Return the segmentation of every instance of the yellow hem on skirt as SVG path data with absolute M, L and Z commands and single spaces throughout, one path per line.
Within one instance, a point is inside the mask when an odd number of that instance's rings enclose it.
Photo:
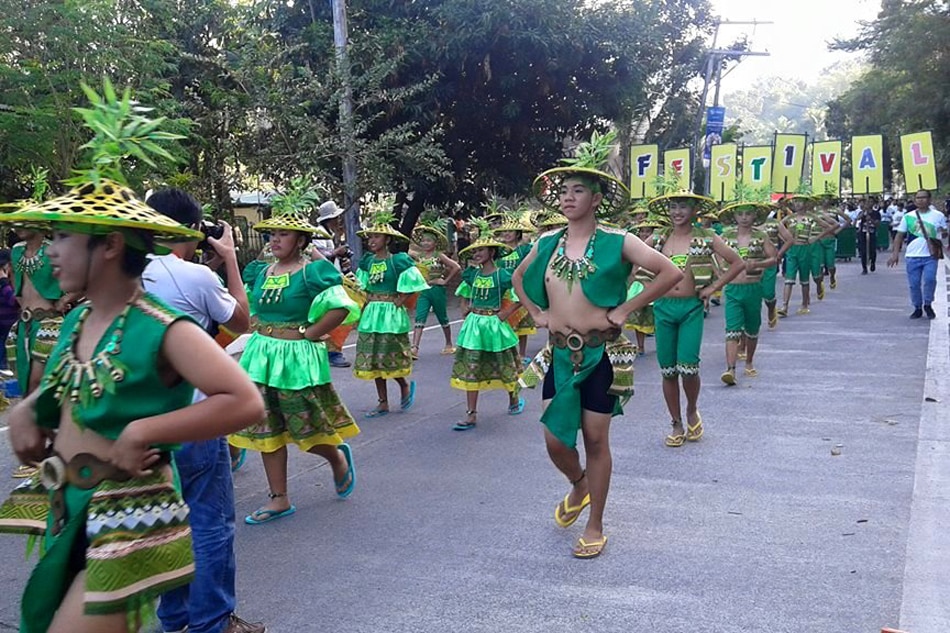
M 451 387 L 465 391 L 477 391 L 500 390 L 504 390 L 508 392 L 516 391 L 518 387 L 517 381 L 506 383 L 499 380 L 494 380 L 475 382 L 468 382 L 455 378 L 451 378 L 450 383 Z
M 640 332 L 646 334 L 655 334 L 655 326 L 645 326 L 625 324 L 624 329 L 629 330 Z
M 532 327 L 532 328 L 515 329 L 514 332 L 518 337 L 527 336 L 533 335 L 537 333 L 537 329 Z
M 227 439 L 230 445 L 240 448 L 269 453 L 290 445 L 296 445 L 301 451 L 307 451 L 318 445 L 338 446 L 343 443 L 344 439 L 354 437 L 359 434 L 359 428 L 354 424 L 340 428 L 337 433 L 331 435 L 325 434 L 317 434 L 302 440 L 294 440 L 288 431 L 278 436 L 261 440 L 257 440 L 238 435 L 229 435 Z
M 367 370 L 355 370 L 353 373 L 356 378 L 367 380 L 371 380 L 376 378 L 391 379 L 411 376 L 412 368 L 389 371 Z

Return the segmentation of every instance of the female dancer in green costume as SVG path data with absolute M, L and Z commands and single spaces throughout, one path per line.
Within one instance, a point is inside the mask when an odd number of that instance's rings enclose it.
M 405 380 L 412 373 L 412 361 L 409 334 L 411 328 L 406 303 L 412 294 L 426 290 L 429 286 L 409 255 L 405 253 L 391 253 L 389 248 L 390 240 L 397 239 L 408 242 L 408 238 L 391 227 L 392 215 L 384 210 L 375 214 L 373 225 L 358 234 L 366 238 L 368 252 L 360 262 L 356 275 L 367 294 L 367 302 L 359 323 L 354 374 L 359 379 L 374 380 L 378 397 L 378 405 L 365 415 L 370 418 L 383 417 L 389 413 L 386 379 L 394 379 L 400 388 L 400 410 L 407 411 L 414 405 L 416 383 Z
M 515 416 L 523 412 L 525 402 L 518 394 L 517 380 L 521 364 L 517 349 L 517 337 L 506 319 L 519 307 L 518 302 L 505 302 L 505 296 L 512 290 L 511 271 L 498 268 L 494 259 L 507 248 L 502 244 L 487 237 L 488 231 L 482 229 L 480 238 L 459 253 L 462 258 L 471 257 L 472 266 L 467 267 L 463 273 L 463 281 L 456 294 L 462 298 L 462 311 L 466 316 L 459 334 L 458 345 L 450 382 L 452 387 L 466 391 L 467 417 L 452 428 L 460 432 L 476 427 L 478 392 L 493 389 L 503 389 L 509 393 L 508 413 Z
M 351 447 L 343 441 L 358 434 L 359 428 L 333 388 L 325 339 L 335 327 L 357 321 L 360 309 L 343 288 L 341 273 L 323 257 L 309 263 L 301 254 L 313 235 L 325 232 L 307 220 L 305 207 L 295 204 L 303 198 L 292 191 L 271 201 L 276 211 L 271 218 L 256 225 L 255 230 L 269 232 L 271 252 L 277 260 L 271 264 L 259 260 L 248 264 L 243 274 L 256 324 L 239 362 L 262 392 L 267 409 L 266 418 L 228 438 L 231 444 L 240 448 L 260 451 L 269 488 L 269 502 L 245 518 L 246 524 L 257 525 L 293 514 L 297 510 L 288 497 L 287 475 L 288 445 L 295 444 L 302 450 L 323 457 L 330 464 L 337 494 L 342 498 L 348 497 L 355 487 L 356 475 Z

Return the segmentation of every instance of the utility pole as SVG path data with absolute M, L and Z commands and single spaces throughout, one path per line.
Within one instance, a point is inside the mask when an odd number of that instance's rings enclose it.
M 699 141 L 694 148 L 694 165 L 702 164 L 705 136 L 703 126 L 703 121 L 706 114 L 706 103 L 710 85 L 715 79 L 714 107 L 719 106 L 720 91 L 722 76 L 722 60 L 728 57 L 737 57 L 741 63 L 742 57 L 753 56 L 769 56 L 769 53 L 717 48 L 720 26 L 725 25 L 750 25 L 754 26 L 774 23 L 759 21 L 733 21 L 720 19 L 716 21 L 714 35 L 711 47 L 706 54 L 706 69 L 699 111 L 696 118 L 695 128 L 697 132 L 696 137 Z M 709 173 L 707 169 L 704 192 L 709 194 Z
M 356 163 L 353 154 L 354 135 L 352 85 L 350 79 L 350 69 L 347 52 L 347 29 L 345 0 L 330 0 L 333 18 L 335 48 L 338 73 L 343 86 L 343 93 L 340 105 L 340 131 L 343 147 L 343 168 L 342 172 L 344 196 L 343 201 L 346 242 L 354 253 L 352 261 L 357 263 L 362 255 L 362 243 L 357 234 L 360 229 L 360 211 L 356 191 Z

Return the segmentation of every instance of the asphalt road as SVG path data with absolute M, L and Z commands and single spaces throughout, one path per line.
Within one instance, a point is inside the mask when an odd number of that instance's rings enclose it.
M 707 427 L 703 441 L 674 450 L 663 446 L 668 425 L 651 338 L 636 371 L 637 394 L 612 427 L 614 473 L 606 517 L 607 548 L 599 560 L 579 561 L 569 555 L 584 520 L 566 530 L 556 527 L 552 512 L 568 486 L 546 459 L 539 422 L 540 393 L 527 391 L 528 406 L 521 417 L 506 416 L 506 396 L 499 391 L 482 395 L 475 431 L 454 433 L 450 426 L 465 414 L 464 394 L 447 386 L 452 358 L 438 355 L 443 343 L 438 328 L 426 332 L 414 377 L 418 384 L 417 405 L 409 412 L 369 421 L 361 417 L 376 403 L 373 384 L 354 379 L 347 369 L 335 369 L 336 384 L 363 431 L 353 442 L 358 484 L 349 500 L 336 499 L 329 469 L 317 458 L 292 451 L 290 492 L 297 514 L 264 526 L 237 525 L 239 615 L 266 622 L 271 633 L 338 631 L 353 633 L 544 631 L 689 633 L 762 632 L 876 632 L 886 626 L 922 633 L 950 631 L 947 595 L 950 547 L 942 530 L 949 517 L 950 454 L 945 410 L 950 391 L 946 281 L 941 271 L 936 321 L 910 321 L 902 267 L 861 276 L 858 263 L 840 263 L 840 284 L 806 316 L 790 316 L 762 335 L 756 364 L 761 375 L 728 389 L 718 381 L 724 366 L 722 308 L 714 308 L 705 326 L 700 407 Z M 19 596 L 32 563 L 24 562 L 24 538 L 0 538 L 0 630 L 16 630 Z M 235 478 L 239 519 L 265 502 L 266 487 L 259 458 L 252 456 Z M 0 472 L 9 472 L 14 463 L 7 446 L 0 448 Z M 540 335 L 531 339 L 531 351 L 543 344 Z

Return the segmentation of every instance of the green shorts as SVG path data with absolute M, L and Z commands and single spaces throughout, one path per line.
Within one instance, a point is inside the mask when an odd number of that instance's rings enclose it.
M 760 283 L 762 290 L 763 299 L 767 302 L 775 302 L 776 298 L 776 293 L 775 288 L 778 271 L 778 266 L 772 266 L 763 271 Z
M 416 306 L 415 327 L 424 327 L 426 323 L 430 309 L 435 315 L 440 325 L 444 327 L 448 325 L 446 290 L 444 286 L 430 286 L 429 288 L 419 293 Z
M 654 302 L 654 315 L 657 358 L 663 378 L 674 378 L 678 375 L 690 376 L 699 374 L 700 352 L 702 341 L 704 318 L 704 307 L 702 301 L 695 297 L 661 297 Z
M 817 250 L 821 253 L 821 265 L 826 269 L 830 271 L 836 268 L 836 238 L 832 237 L 828 237 L 819 241 Z
M 760 283 L 748 283 L 746 284 L 728 284 L 725 289 L 725 318 L 726 340 L 740 340 L 743 334 L 750 338 L 756 338 L 761 328 L 762 294 L 762 288 Z
M 797 244 L 790 247 L 786 255 L 785 284 L 795 284 L 796 275 L 802 285 L 808 284 L 813 271 L 815 261 L 813 258 L 814 247 L 810 244 Z

